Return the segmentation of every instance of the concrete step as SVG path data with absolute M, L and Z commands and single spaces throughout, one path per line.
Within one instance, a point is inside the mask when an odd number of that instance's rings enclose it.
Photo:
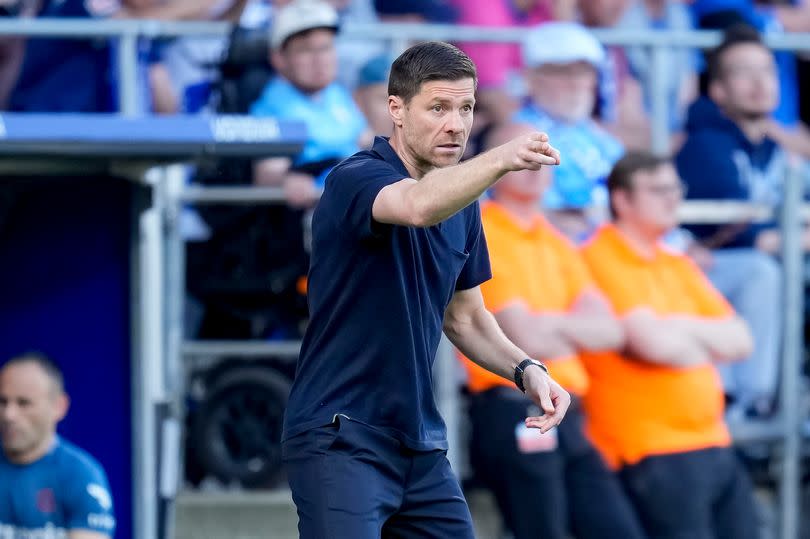
M 176 539 L 297 539 L 297 517 L 294 505 L 288 490 L 260 491 L 224 491 L 218 492 L 184 491 L 178 497 L 176 507 Z M 478 539 L 500 539 L 500 518 L 491 495 L 487 491 L 475 490 L 468 495 Z

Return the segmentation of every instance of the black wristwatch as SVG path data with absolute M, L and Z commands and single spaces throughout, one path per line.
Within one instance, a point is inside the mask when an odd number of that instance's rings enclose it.
M 519 365 L 515 367 L 514 376 L 514 380 L 516 385 L 521 391 L 525 393 L 525 389 L 524 385 L 523 380 L 525 369 L 533 365 L 537 366 L 543 370 L 547 374 L 549 373 L 548 368 L 541 362 L 536 360 L 530 359 L 524 359 Z

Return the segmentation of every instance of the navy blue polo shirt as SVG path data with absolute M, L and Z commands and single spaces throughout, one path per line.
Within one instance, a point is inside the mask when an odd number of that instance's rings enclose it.
M 477 201 L 438 225 L 422 228 L 379 224 L 372 219 L 372 205 L 381 188 L 410 176 L 386 138 L 377 137 L 371 150 L 359 152 L 336 166 L 326 179 L 324 193 L 314 213 L 311 264 L 308 283 L 310 318 L 286 411 L 283 436 L 285 440 L 314 427 L 330 423 L 336 414 L 342 414 L 392 435 L 414 450 L 447 449 L 446 430 L 435 403 L 432 388 L 432 366 L 441 336 L 444 313 L 455 291 L 472 288 L 491 278 L 488 253 Z

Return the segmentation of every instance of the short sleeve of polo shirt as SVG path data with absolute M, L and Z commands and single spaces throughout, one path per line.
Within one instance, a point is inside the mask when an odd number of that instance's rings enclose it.
M 397 182 L 407 177 L 386 161 L 367 156 L 348 159 L 335 167 L 326 179 L 325 190 L 322 199 L 335 221 L 337 227 L 359 239 L 368 239 L 374 237 L 380 237 L 386 225 L 374 222 L 372 212 L 373 204 L 378 194 L 386 186 Z
M 88 529 L 113 537 L 116 523 L 113 511 L 113 503 L 106 476 L 97 463 L 82 462 L 71 471 L 71 484 L 67 486 L 72 494 L 67 497 L 66 518 L 66 528 L 71 529 Z
M 486 238 L 482 226 L 480 204 L 476 201 L 464 210 L 469 214 L 467 243 L 466 248 L 469 255 L 456 282 L 456 290 L 465 290 L 473 288 L 489 280 L 492 276 L 489 253 Z

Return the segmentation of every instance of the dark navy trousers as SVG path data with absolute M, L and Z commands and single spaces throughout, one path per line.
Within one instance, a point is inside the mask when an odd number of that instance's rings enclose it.
M 284 460 L 293 497 L 299 517 L 300 539 L 375 539 L 379 538 L 472 539 L 474 535 L 471 516 L 457 479 L 452 471 L 444 451 L 415 451 L 406 447 L 397 439 L 384 432 L 343 416 L 338 416 L 334 423 L 307 431 L 285 441 L 283 445 Z

